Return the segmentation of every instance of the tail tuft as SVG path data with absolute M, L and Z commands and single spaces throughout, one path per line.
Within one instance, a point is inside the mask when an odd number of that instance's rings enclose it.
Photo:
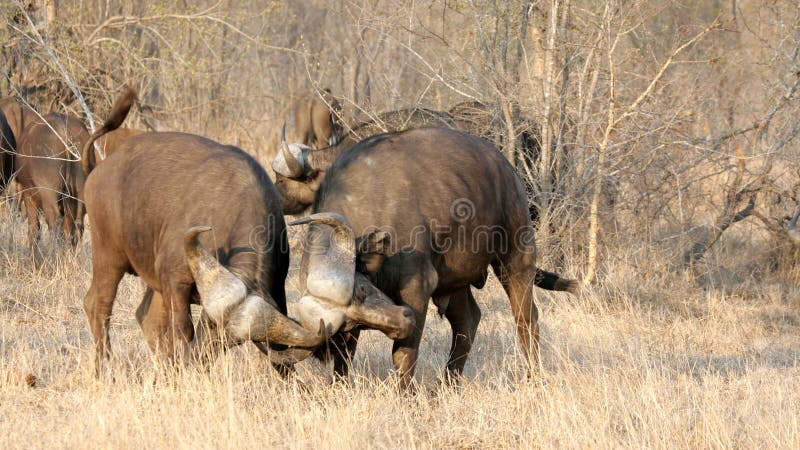
M 580 287 L 578 281 L 564 278 L 563 279 L 560 275 L 537 268 L 534 283 L 537 287 L 547 290 L 556 291 L 565 291 L 576 295 Z

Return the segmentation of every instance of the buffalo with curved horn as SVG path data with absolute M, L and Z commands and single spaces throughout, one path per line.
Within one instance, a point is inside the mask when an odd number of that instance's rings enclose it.
M 84 168 L 89 175 L 86 184 L 86 206 L 92 225 L 93 260 L 92 283 L 83 302 L 95 344 L 98 370 L 110 352 L 109 323 L 118 283 L 126 272 L 140 276 L 149 288 L 135 315 L 152 350 L 173 360 L 183 357 L 211 357 L 224 348 L 250 340 L 262 348 L 286 346 L 312 350 L 325 342 L 326 336 L 320 326 L 304 328 L 287 316 L 284 284 L 289 264 L 286 229 L 275 189 L 261 166 L 250 156 L 236 147 L 222 145 L 202 137 L 181 133 L 142 133 L 125 140 L 120 149 L 95 168 L 92 141 L 122 124 L 136 93 L 126 91 L 106 123 L 83 147 Z M 294 363 L 300 353 L 291 348 L 284 358 L 280 352 L 270 352 L 278 363 Z M 196 335 L 190 312 L 191 303 L 201 304 L 203 311 Z
M 331 332 L 339 332 L 331 341 L 342 349 L 333 366 L 341 377 L 347 374 L 347 362 L 357 343 L 358 327 L 349 332 L 344 326 L 352 286 L 368 287 L 387 294 L 397 304 L 414 310 L 412 333 L 396 333 L 391 323 L 376 324 L 394 340 L 393 360 L 405 386 L 412 381 L 430 298 L 450 324 L 453 335 L 446 375 L 456 380 L 461 375 L 482 315 L 470 287 L 483 288 L 490 265 L 508 295 L 520 339 L 533 367 L 538 367 L 539 333 L 533 286 L 551 290 L 577 292 L 577 282 L 537 268 L 534 236 L 523 185 L 504 156 L 487 141 L 452 129 L 424 128 L 369 137 L 339 157 L 329 170 L 315 198 L 314 213 L 289 225 L 309 223 L 301 268 L 300 283 L 306 292 L 307 309 L 321 312 L 298 320 L 308 328 L 321 316 Z

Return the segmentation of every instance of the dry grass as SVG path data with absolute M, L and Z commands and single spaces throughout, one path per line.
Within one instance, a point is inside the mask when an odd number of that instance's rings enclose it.
M 351 384 L 329 384 L 329 370 L 316 361 L 301 363 L 295 380 L 281 381 L 252 345 L 237 348 L 219 360 L 207 373 L 190 369 L 171 374 L 155 368 L 135 322 L 133 311 L 144 289 L 135 278 L 125 278 L 112 319 L 113 381 L 93 378 L 91 341 L 80 302 L 90 280 L 89 244 L 75 253 L 50 251 L 51 261 L 37 272 L 31 265 L 24 237 L 24 225 L 4 212 L 0 232 L 0 446 L 4 448 L 187 448 L 289 447 L 294 448 L 505 448 L 556 447 L 585 448 L 654 447 L 796 448 L 800 443 L 800 318 L 797 287 L 749 282 L 730 289 L 702 289 L 683 276 L 670 273 L 657 260 L 639 261 L 625 255 L 607 260 L 606 273 L 613 273 L 577 300 L 560 295 L 539 294 L 543 331 L 543 375 L 534 381 L 527 380 L 507 301 L 495 280 L 477 295 L 484 314 L 462 388 L 441 388 L 438 378 L 446 360 L 451 335 L 447 324 L 430 311 L 417 378 L 422 387 L 416 396 L 399 395 L 392 381 L 388 339 L 369 331 L 357 354 Z M 28 387 L 22 377 L 35 374 L 37 387 Z

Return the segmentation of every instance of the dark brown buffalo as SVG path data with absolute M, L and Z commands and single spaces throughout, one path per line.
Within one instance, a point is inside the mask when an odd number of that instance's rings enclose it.
M 454 118 L 457 128 L 492 142 L 501 142 L 506 139 L 506 131 L 502 124 L 503 120 L 490 106 L 478 101 L 467 101 L 455 105 L 447 112 Z M 521 116 L 514 124 L 514 130 L 519 137 L 518 158 L 523 159 L 529 164 L 539 158 L 540 144 L 540 130 L 534 121 Z
M 448 113 L 431 109 L 419 107 L 415 107 L 382 113 L 362 121 L 351 128 L 348 134 L 354 142 L 351 146 L 365 138 L 375 134 L 397 131 L 401 131 L 414 128 L 431 127 L 456 128 L 458 125 L 453 117 Z
M 89 138 L 89 134 L 82 122 L 78 118 L 56 113 L 51 113 L 41 118 L 37 117 L 27 124 L 18 143 L 18 150 L 15 156 L 14 165 L 17 172 L 16 179 L 28 221 L 30 245 L 34 248 L 41 234 L 38 211 L 43 211 L 48 227 L 59 236 L 68 237 L 74 246 L 79 242 L 83 229 L 83 191 L 85 180 L 77 154 Z
M 457 378 L 461 373 L 473 341 L 481 314 L 470 287 L 482 288 L 487 278 L 487 268 L 491 266 L 508 295 L 523 347 L 533 366 L 537 368 L 539 343 L 538 312 L 533 300 L 532 285 L 553 290 L 576 292 L 577 283 L 536 268 L 536 249 L 523 186 L 512 167 L 499 151 L 486 141 L 459 131 L 432 127 L 373 136 L 363 141 L 336 160 L 319 188 L 313 208 L 314 214 L 294 223 L 310 223 L 301 268 L 301 285 L 305 289 L 304 300 L 321 311 L 340 303 L 359 276 L 365 276 L 399 305 L 407 305 L 415 311 L 416 328 L 409 336 L 396 339 L 393 348 L 393 360 L 405 386 L 412 381 L 429 298 L 451 325 L 453 337 L 447 370 L 449 376 Z M 356 331 L 335 336 L 336 345 L 343 349 L 337 369 L 340 375 L 346 375 L 346 362 L 355 347 Z M 335 332 L 342 318 L 321 314 L 330 328 Z M 317 315 L 299 320 L 309 327 Z
M 14 172 L 14 156 L 17 148 L 16 139 L 11 128 L 6 119 L 4 114 L 0 113 L 0 192 L 4 192 L 8 186 Z
M 341 111 L 341 106 L 337 99 L 332 95 L 330 89 L 324 89 L 318 94 L 314 94 L 302 97 L 295 100 L 292 108 L 293 118 L 290 129 L 290 139 L 294 142 L 315 148 L 322 148 L 337 144 L 342 134 L 342 126 L 339 118 Z
M 281 148 L 272 164 L 276 176 L 275 183 L 281 198 L 284 214 L 298 214 L 308 209 L 314 201 L 315 194 L 327 171 L 339 156 L 365 138 L 374 134 L 390 131 L 397 131 L 428 126 L 454 128 L 458 126 L 449 114 L 424 108 L 410 108 L 402 110 L 388 112 L 354 126 L 346 136 L 336 145 L 317 150 L 301 143 L 287 143 L 284 132 L 281 141 Z
M 21 103 L 15 98 L 8 97 L 0 100 L 0 152 L 3 152 L 0 156 L 0 192 L 5 191 L 15 171 L 14 162 L 14 156 L 17 152 L 19 142 L 26 124 L 30 123 L 38 117 L 33 109 Z

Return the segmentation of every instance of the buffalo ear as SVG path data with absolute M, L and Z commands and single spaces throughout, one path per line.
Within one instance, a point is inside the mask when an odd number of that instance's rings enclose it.
M 374 281 L 391 248 L 391 238 L 390 233 L 382 230 L 373 230 L 367 234 L 358 238 L 356 242 L 357 254 L 357 271 L 368 275 Z

